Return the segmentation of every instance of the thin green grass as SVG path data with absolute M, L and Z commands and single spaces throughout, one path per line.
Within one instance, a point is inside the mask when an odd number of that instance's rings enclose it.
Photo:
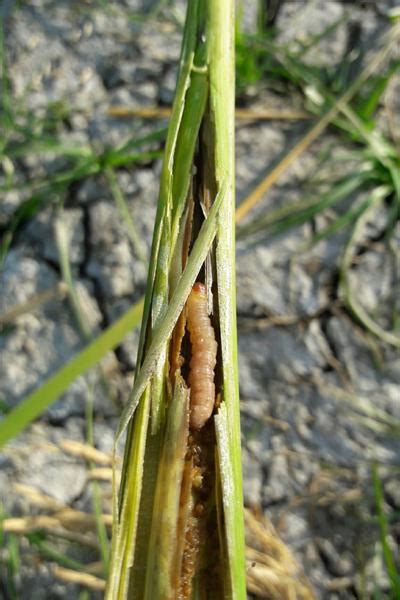
M 61 126 L 69 114 L 64 102 L 49 103 L 44 116 L 38 117 L 24 106 L 23 99 L 15 100 L 12 95 L 9 79 L 7 60 L 5 49 L 3 24 L 0 20 L 0 77 L 1 83 L 0 106 L 0 161 L 5 177 L 0 185 L 0 193 L 17 192 L 21 197 L 20 205 L 0 224 L 0 269 L 3 264 L 9 248 L 16 233 L 43 208 L 51 204 L 59 204 L 72 184 L 112 169 L 134 164 L 146 163 L 160 157 L 162 153 L 158 148 L 159 144 L 164 141 L 166 129 L 159 129 L 140 137 L 130 137 L 115 147 L 94 149 L 89 145 L 74 144 L 60 139 Z M 45 161 L 63 158 L 63 164 L 53 175 L 40 178 L 34 181 L 19 181 L 14 175 L 14 166 L 17 161 L 31 157 Z
M 39 556 L 48 560 L 61 566 L 79 571 L 85 571 L 85 565 L 77 560 L 72 558 L 60 551 L 47 541 L 47 535 L 41 532 L 36 532 L 23 535 L 29 542 L 33 546 L 37 549 Z
M 241 26 L 241 17 L 239 12 L 236 30 L 236 81 L 237 91 L 239 95 L 246 91 L 249 85 L 263 85 L 267 82 L 270 87 L 279 90 L 285 85 L 301 91 L 305 77 L 313 76 L 315 80 L 325 81 L 328 75 L 327 68 L 306 63 L 304 59 L 309 51 L 316 48 L 319 43 L 334 33 L 345 21 L 348 16 L 344 15 L 328 25 L 322 32 L 309 36 L 307 40 L 297 40 L 284 44 L 278 43 L 275 38 L 276 30 L 259 28 L 256 34 L 245 33 Z
M 269 60 L 278 61 L 283 70 L 279 70 L 279 76 L 291 84 L 295 83 L 308 99 L 308 106 L 320 119 L 273 169 L 238 209 L 238 220 L 242 218 L 260 199 L 283 172 L 329 123 L 335 126 L 345 140 L 353 145 L 351 156 L 353 164 L 351 173 L 338 179 L 331 179 L 329 191 L 323 193 L 321 198 L 303 198 L 282 208 L 265 211 L 239 228 L 238 237 L 252 236 L 255 242 L 261 238 L 270 237 L 310 221 L 331 207 L 339 209 L 330 225 L 315 233 L 309 241 L 298 249 L 304 251 L 345 228 L 353 230 L 340 263 L 341 291 L 345 302 L 352 313 L 365 328 L 387 343 L 400 348 L 400 338 L 395 330 L 387 332 L 367 313 L 355 295 L 349 282 L 353 256 L 360 233 L 373 206 L 379 202 L 381 209 L 387 217 L 385 241 L 388 246 L 400 214 L 400 158 L 395 147 L 378 128 L 376 113 L 383 95 L 393 76 L 399 72 L 400 64 L 398 60 L 390 60 L 384 71 L 377 72 L 377 67 L 388 60 L 400 37 L 400 24 L 396 23 L 387 33 L 382 47 L 351 82 L 342 74 L 354 71 L 345 56 L 343 60 L 346 64 L 338 72 L 338 77 L 329 79 L 321 68 L 306 64 L 296 55 L 281 47 L 276 49 Z M 257 40 L 257 46 L 270 57 L 272 41 Z M 361 61 L 357 58 L 357 66 L 360 70 Z M 274 72 L 266 70 L 273 77 Z
M 64 226 L 62 209 L 58 209 L 55 224 L 55 234 L 58 251 L 61 274 L 68 291 L 68 299 L 79 330 L 84 341 L 89 342 L 93 340 L 94 334 L 88 322 L 77 293 L 73 280 L 69 256 L 69 248 L 66 230 Z M 102 499 L 100 486 L 96 481 L 92 481 L 90 485 L 92 496 L 92 507 L 96 522 L 96 527 L 100 548 L 100 552 L 104 570 L 104 576 L 108 573 L 109 554 L 109 544 L 106 527 L 101 517 L 102 513 Z M 87 441 L 92 446 L 94 442 L 93 422 L 94 385 L 92 382 L 89 387 L 85 410 Z M 104 375 L 100 363 L 96 367 L 104 392 L 111 397 L 108 382 Z M 89 463 L 89 468 L 93 468 L 93 464 Z M 61 566 L 72 566 L 67 564 Z
M 390 598 L 393 600 L 400 598 L 400 573 L 396 565 L 396 561 L 388 538 L 389 534 L 389 525 L 387 517 L 384 510 L 384 499 L 381 481 L 380 480 L 376 466 L 374 466 L 372 470 L 373 485 L 380 535 L 381 545 L 385 564 L 390 583 Z
M 395 347 L 400 348 L 400 336 L 396 330 L 389 331 L 385 329 L 376 322 L 367 312 L 360 301 L 351 282 L 351 267 L 358 244 L 368 221 L 369 213 L 378 205 L 382 205 L 388 194 L 388 186 L 381 186 L 375 188 L 365 202 L 360 213 L 355 221 L 353 229 L 344 250 L 340 265 L 340 279 L 339 288 L 346 304 L 356 318 L 367 330 L 386 343 Z
M 14 211 L 0 229 L 1 240 L 0 245 L 0 268 L 4 261 L 14 236 L 21 226 L 30 220 L 43 208 L 49 204 L 60 203 L 70 186 L 75 183 L 101 173 L 111 168 L 143 163 L 159 158 L 162 153 L 158 150 L 142 150 L 141 147 L 157 142 L 163 139 L 166 130 L 159 130 L 141 138 L 130 139 L 119 147 L 105 150 L 98 154 L 91 150 L 76 148 L 68 148 L 68 157 L 73 161 L 67 168 L 46 179 L 37 181 L 33 184 L 25 184 L 15 189 L 28 197 Z M 59 154 L 65 157 L 65 147 L 53 144 L 51 153 L 57 148 Z M 0 192 L 9 190 L 8 186 L 3 186 Z M 9 157 L 6 147 L 3 157 Z
M 338 95 L 334 95 L 321 80 L 322 76 L 291 56 L 288 67 L 291 73 L 297 73 L 301 90 L 310 100 L 310 108 L 320 119 L 288 153 L 281 162 L 284 167 L 280 168 L 280 163 L 273 169 L 279 174 L 290 165 L 289 155 L 293 161 L 307 146 L 306 140 L 314 141 L 319 134 L 332 122 L 341 132 L 346 134 L 347 141 L 358 142 L 353 151 L 353 158 L 358 160 L 362 171 L 367 163 L 370 167 L 370 186 L 391 182 L 394 190 L 397 194 L 400 162 L 395 148 L 380 133 L 368 131 L 376 124 L 369 115 L 367 122 L 360 116 L 364 107 L 368 104 L 368 115 L 375 109 L 385 88 L 381 83 L 383 77 L 387 86 L 394 73 L 398 71 L 398 63 L 392 64 L 385 73 L 385 77 L 381 74 L 375 84 L 376 75 L 374 71 L 382 65 L 400 37 L 400 26 L 396 25 L 386 36 L 385 45 L 355 78 L 352 82 L 348 82 L 346 87 L 341 87 Z M 363 92 L 366 82 L 376 93 L 373 107 L 371 106 L 370 95 L 364 96 Z M 262 224 L 257 227 L 260 216 L 250 224 L 255 228 L 248 232 L 262 231 Z M 359 115 L 349 107 L 350 100 L 358 105 Z M 336 182 L 332 179 L 331 184 L 333 190 L 336 186 Z M 243 212 L 244 206 L 240 206 L 239 213 Z M 330 87 L 336 87 L 333 81 Z M 317 134 L 311 135 L 315 129 Z
M 4 31 L 4 24 L 2 16 L 0 16 L 0 79 L 1 83 L 0 94 L 0 125 L 2 129 L 10 129 L 15 126 L 12 109 L 13 104 L 11 95 L 7 61 L 5 46 Z M 0 142 L 0 150 L 5 142 L 4 141 Z
M 40 415 L 68 389 L 75 379 L 97 364 L 106 354 L 120 344 L 126 334 L 139 324 L 143 308 L 143 300 L 131 307 L 128 311 L 60 369 L 41 386 L 19 403 L 17 407 L 10 411 L 0 423 L 0 447 L 20 433 L 24 428 Z
M 118 183 L 118 181 L 114 171 L 112 168 L 107 168 L 105 172 L 108 183 L 114 199 L 120 214 L 121 219 L 124 223 L 127 233 L 133 249 L 134 253 L 147 269 L 148 263 L 147 253 L 133 219 L 125 197 Z
M 281 208 L 269 211 L 259 217 L 258 221 L 253 221 L 239 228 L 238 233 L 238 239 L 254 235 L 260 237 L 278 235 L 291 228 L 306 223 L 319 214 L 348 198 L 348 196 L 361 188 L 369 175 L 361 172 L 354 175 L 348 176 L 337 182 L 336 186 L 318 198 L 317 197 L 303 198 L 300 200 L 285 204 Z
M 67 238 L 67 232 L 63 222 L 63 213 L 62 208 L 60 208 L 55 219 L 55 235 L 58 252 L 59 262 L 62 280 L 66 286 L 70 305 L 79 331 L 85 341 L 87 342 L 93 339 L 93 334 L 83 310 L 73 281 L 69 256 L 69 250 Z

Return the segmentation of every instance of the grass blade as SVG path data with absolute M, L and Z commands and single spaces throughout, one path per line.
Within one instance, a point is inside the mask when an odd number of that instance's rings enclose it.
M 379 67 L 388 57 L 398 42 L 400 35 L 400 23 L 393 24 L 393 26 L 386 39 L 385 45 L 365 67 L 359 75 L 340 97 L 331 102 L 331 106 L 319 119 L 305 135 L 266 176 L 247 198 L 241 203 L 236 212 L 236 222 L 243 220 L 250 210 L 260 201 L 263 196 L 277 181 L 282 174 L 294 161 L 326 128 L 338 114 L 346 104 L 347 105 L 365 82 Z
M 375 321 L 370 317 L 355 295 L 350 279 L 350 272 L 355 250 L 358 242 L 362 234 L 371 211 L 375 209 L 377 204 L 381 203 L 391 190 L 388 186 L 380 186 L 372 192 L 369 205 L 357 220 L 350 238 L 346 246 L 340 266 L 340 281 L 339 286 L 345 302 L 353 314 L 364 327 L 383 341 L 400 349 L 400 336 L 395 332 L 385 330 Z
M 383 506 L 384 500 L 381 482 L 379 478 L 376 466 L 374 466 L 372 470 L 373 481 L 375 501 L 378 515 L 378 521 L 379 525 L 381 542 L 386 568 L 391 584 L 391 596 L 393 599 L 400 598 L 400 575 L 397 569 L 392 550 L 388 542 L 388 523 Z
M 118 183 L 115 173 L 112 168 L 107 168 L 105 172 L 111 191 L 123 221 L 133 248 L 137 256 L 144 266 L 147 267 L 147 260 L 146 251 L 140 238 L 140 236 L 130 212 L 129 207 L 122 191 Z
M 52 376 L 38 389 L 21 401 L 17 407 L 11 411 L 7 415 L 0 423 L 0 447 L 20 433 L 29 424 L 36 418 L 64 392 L 65 392 L 74 380 L 99 362 L 107 353 L 115 348 L 121 342 L 128 332 L 139 323 L 143 308 L 143 301 L 140 301 L 130 309 L 121 317 Z

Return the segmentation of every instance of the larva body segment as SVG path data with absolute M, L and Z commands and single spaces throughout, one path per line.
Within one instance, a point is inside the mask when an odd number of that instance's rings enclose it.
M 210 417 L 213 411 L 215 400 L 214 370 L 216 365 L 217 345 L 214 332 L 207 310 L 207 299 L 206 288 L 202 283 L 196 282 L 189 296 L 187 303 L 187 326 L 189 331 L 192 351 L 188 381 L 190 388 L 190 427 L 197 430 L 201 429 Z

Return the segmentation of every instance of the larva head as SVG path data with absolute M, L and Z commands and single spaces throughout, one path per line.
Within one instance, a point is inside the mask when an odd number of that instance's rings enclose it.
M 204 284 L 200 282 L 196 282 L 193 286 L 192 291 L 193 289 L 193 292 L 204 295 L 206 295 L 206 288 Z

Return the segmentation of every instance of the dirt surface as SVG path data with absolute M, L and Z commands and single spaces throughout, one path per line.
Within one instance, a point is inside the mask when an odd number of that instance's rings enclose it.
M 318 598 L 372 598 L 376 587 L 386 594 L 388 583 L 380 546 L 371 476 L 372 464 L 379 464 L 387 511 L 400 511 L 398 480 L 400 438 L 387 430 L 400 422 L 400 358 L 398 350 L 377 340 L 354 321 L 338 293 L 338 262 L 348 233 L 345 229 L 307 251 L 300 251 L 332 213 L 273 238 L 239 239 L 237 249 L 239 356 L 245 502 L 249 506 L 260 506 L 304 567 Z M 184 2 L 143 20 L 134 16 L 144 5 L 138 0 L 110 3 L 37 0 L 27 3 L 2 2 L 10 83 L 19 122 L 23 124 L 55 112 L 62 115 L 54 126 L 65 146 L 102 149 L 165 126 L 165 122 L 115 118 L 106 114 L 110 105 L 145 107 L 169 105 L 173 96 L 180 45 Z M 85 345 L 67 298 L 57 286 L 62 278 L 55 231 L 60 201 L 63 205 L 62 224 L 69 243 L 72 274 L 92 332 L 98 333 L 144 294 L 146 271 L 132 244 L 104 173 L 75 181 L 62 192 L 47 196 L 39 211 L 14 236 L 1 273 L 0 315 L 50 289 L 55 297 L 20 316 L 0 332 L 0 398 L 12 408 Z M 42 511 L 14 485 L 18 482 L 32 486 L 61 503 L 82 510 L 91 510 L 91 490 L 85 461 L 59 448 L 63 440 L 85 441 L 87 403 L 93 401 L 95 446 L 109 453 L 122 405 L 127 401 L 135 365 L 138 331 L 134 331 L 100 366 L 79 379 L 34 425 L 8 445 L 0 457 L 0 499 L 8 516 L 35 515 Z M 352 32 L 358 26 L 360 43 L 377 47 L 388 22 L 388 11 L 397 4 L 389 1 L 344 3 L 327 0 L 307 2 L 284 2 L 276 20 L 279 43 L 295 43 L 339 20 L 340 24 L 306 58 L 313 64 L 339 65 Z M 384 223 L 375 215 L 351 275 L 366 309 L 385 325 L 399 289 L 399 221 L 391 254 L 384 242 Z M 310 126 L 303 121 L 264 121 L 237 125 L 237 192 L 238 203 L 270 167 Z M 146 252 L 150 247 L 161 161 L 157 157 L 116 171 L 117 181 L 124 194 Z M 259 212 L 302 198 L 326 148 L 334 155 L 353 144 L 330 128 L 287 170 L 257 208 Z M 7 220 L 28 196 L 36 180 L 63 171 L 69 159 L 49 152 L 16 157 L 11 166 L 3 161 L 0 182 L 12 181 L 0 204 L 0 226 L 5 227 Z M 21 539 L 22 565 L 17 578 L 18 599 L 78 598 L 78 588 L 55 577 L 51 560 L 37 560 L 34 546 Z M 239 100 L 251 106 L 294 107 L 287 92 L 264 87 L 247 90 Z M 254 9 L 250 2 L 245 17 L 247 28 L 254 27 Z M 104 509 L 109 509 L 110 485 L 102 482 Z M 396 526 L 390 544 L 398 544 L 400 531 Z M 72 549 L 72 557 L 82 559 L 82 549 Z

